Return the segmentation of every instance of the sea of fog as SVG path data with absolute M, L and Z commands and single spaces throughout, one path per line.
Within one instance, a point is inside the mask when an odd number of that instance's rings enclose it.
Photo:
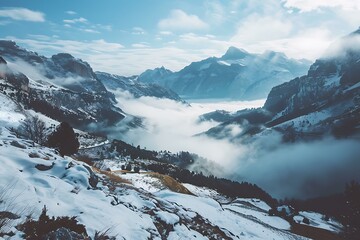
M 224 99 L 198 100 L 187 99 L 190 105 L 185 104 L 166 99 L 160 99 L 149 97 L 133 98 L 129 93 L 117 92 L 118 106 L 131 115 L 142 117 L 145 128 L 132 129 L 120 137 L 127 142 L 154 150 L 168 150 L 172 152 L 187 151 L 197 154 L 210 160 L 213 164 L 201 163 L 196 169 L 203 169 L 218 176 L 225 177 L 240 181 L 248 181 L 257 184 L 275 197 L 280 198 L 288 197 L 307 198 L 341 192 L 344 188 L 346 182 L 359 178 L 360 166 L 358 159 L 360 155 L 359 141 L 345 139 L 340 141 L 329 137 L 325 139 L 308 143 L 285 144 L 281 143 L 281 136 L 274 133 L 259 139 L 250 144 L 245 145 L 231 142 L 225 139 L 220 140 L 211 138 L 204 135 L 196 135 L 220 124 L 212 121 L 203 122 L 197 121 L 200 115 L 216 110 L 236 111 L 247 108 L 254 108 L 263 106 L 265 100 L 247 101 L 231 101 Z M 233 126 L 233 131 L 239 131 L 239 126 Z

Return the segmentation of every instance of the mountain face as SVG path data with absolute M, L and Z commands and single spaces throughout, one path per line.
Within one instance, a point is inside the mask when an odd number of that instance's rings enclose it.
M 240 49 L 231 46 L 226 53 L 220 58 L 212 57 L 198 62 L 194 62 L 178 72 L 174 73 L 163 68 L 159 68 L 152 70 L 148 70 L 139 76 L 139 81 L 144 82 L 153 82 L 169 88 L 176 92 L 181 96 L 188 98 L 229 98 L 245 100 L 249 100 L 265 98 L 273 86 L 278 85 L 293 78 L 305 74 L 310 64 L 305 60 L 300 61 L 287 58 L 284 54 L 270 51 L 262 54 L 252 54 Z
M 105 86 L 109 91 L 113 91 L 119 89 L 125 91 L 127 91 L 137 98 L 144 96 L 147 96 L 159 98 L 166 98 L 171 99 L 177 101 L 182 101 L 180 97 L 176 93 L 169 89 L 163 87 L 159 85 L 152 83 L 142 83 L 137 80 L 138 76 L 126 77 L 107 73 L 101 72 L 96 72 L 97 77 Z
M 114 106 L 115 101 L 114 97 L 97 78 L 89 64 L 68 54 L 62 53 L 47 58 L 21 48 L 11 41 L 0 41 L 0 52 L 1 60 L 0 77 L 5 81 L 1 83 L 1 88 L 3 92 L 11 96 L 26 107 L 42 113 L 59 121 L 67 121 L 73 125 L 84 129 L 89 123 L 102 124 L 113 124 L 124 118 L 122 110 Z
M 258 134 L 267 128 L 271 128 L 283 133 L 285 140 L 293 141 L 299 138 L 314 138 L 323 136 L 325 134 L 331 134 L 337 137 L 350 136 L 348 135 L 359 133 L 360 117 L 360 32 L 357 31 L 342 39 L 337 43 L 329 48 L 330 55 L 316 61 L 310 68 L 306 76 L 299 77 L 275 87 L 271 90 L 263 107 L 259 109 L 238 111 L 232 119 L 209 131 L 208 133 L 217 136 L 225 136 L 223 130 L 225 126 L 233 123 L 240 124 L 247 123 L 247 128 L 240 135 Z

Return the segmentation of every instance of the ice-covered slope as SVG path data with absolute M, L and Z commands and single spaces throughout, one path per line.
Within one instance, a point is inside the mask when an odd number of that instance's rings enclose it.
M 265 98 L 273 86 L 280 84 L 293 78 L 305 74 L 310 64 L 308 61 L 290 59 L 281 53 L 269 51 L 262 54 L 252 54 L 240 49 L 231 46 L 226 53 L 220 58 L 212 57 L 198 62 L 194 62 L 177 72 L 172 72 L 163 68 L 159 68 L 152 70 L 148 70 L 139 76 L 139 81 L 156 83 L 171 89 L 180 95 L 190 98 L 230 98 L 246 100 L 260 99 Z

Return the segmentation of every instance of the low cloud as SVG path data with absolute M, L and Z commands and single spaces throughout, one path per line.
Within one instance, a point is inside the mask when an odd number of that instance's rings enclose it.
M 11 18 L 9 19 L 21 21 L 40 22 L 45 22 L 45 14 L 41 12 L 37 11 L 35 11 L 25 8 L 4 8 L 0 9 L 0 17 Z
M 360 33 L 356 33 L 358 34 L 351 34 L 336 41 L 328 47 L 323 57 L 327 58 L 336 57 L 344 57 L 350 51 L 357 51 L 357 53 L 360 49 Z M 359 30 L 357 31 L 360 31 L 360 27 Z
M 232 175 L 234 179 L 250 181 L 259 185 L 275 197 L 280 198 L 291 197 L 303 199 L 327 195 L 342 192 L 346 183 L 352 180 L 359 180 L 360 163 L 358 157 L 360 153 L 360 149 L 357 147 L 359 143 L 354 140 L 338 140 L 330 138 L 304 143 L 285 144 L 281 142 L 281 137 L 273 134 L 246 146 L 245 154 L 239 157 L 236 162 L 231 166 L 232 172 L 227 172 L 228 176 Z
M 136 145 L 156 150 L 168 150 L 175 152 L 183 150 L 195 153 L 208 159 L 209 162 L 201 161 L 193 168 L 197 170 L 203 169 L 218 176 L 240 181 L 248 181 L 258 185 L 277 198 L 293 197 L 300 198 L 308 198 L 326 195 L 343 191 L 345 184 L 353 179 L 359 180 L 360 163 L 358 159 L 360 152 L 357 140 L 338 140 L 330 138 L 316 141 L 290 144 L 283 144 L 281 135 L 274 131 L 257 139 L 251 143 L 245 144 L 231 142 L 225 139 L 221 140 L 210 138 L 204 135 L 194 136 L 196 134 L 204 131 L 218 124 L 214 122 L 198 122 L 197 118 L 200 114 L 217 109 L 223 109 L 232 111 L 247 107 L 257 107 L 262 105 L 263 101 L 244 103 L 240 102 L 226 103 L 192 103 L 191 107 L 170 100 L 147 97 L 135 99 L 129 94 L 118 92 L 116 94 L 119 105 L 125 112 L 135 115 L 140 115 L 144 120 L 145 130 L 140 128 L 131 130 L 124 134 L 116 136 Z M 228 129 L 229 134 L 237 135 L 241 130 L 241 126 L 229 124 Z

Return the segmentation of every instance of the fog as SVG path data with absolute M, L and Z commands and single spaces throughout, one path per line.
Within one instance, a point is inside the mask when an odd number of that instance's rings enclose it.
M 85 80 L 84 78 L 77 76 L 69 76 L 72 74 L 68 74 L 70 75 L 66 77 L 58 77 L 58 76 L 51 79 L 45 76 L 45 71 L 43 66 L 42 65 L 38 65 L 34 66 L 20 59 L 17 59 L 13 60 L 6 60 L 9 67 L 12 71 L 16 72 L 20 72 L 24 74 L 29 78 L 32 80 L 36 81 L 41 80 L 46 81 L 52 84 L 55 84 L 59 86 L 65 86 L 69 85 L 78 84 Z
M 158 99 L 150 97 L 133 98 L 130 94 L 118 91 L 116 95 L 120 107 L 128 114 L 143 117 L 145 129 L 139 128 L 128 131 L 125 135 L 117 136 L 130 143 L 155 150 L 168 150 L 173 152 L 184 151 L 195 153 L 208 159 L 216 164 L 209 164 L 202 162 L 197 165 L 196 169 L 205 169 L 220 177 L 225 177 L 240 181 L 247 181 L 255 183 L 277 198 L 293 197 L 300 198 L 307 198 L 327 195 L 340 192 L 344 189 L 345 183 L 355 179 L 359 180 L 360 165 L 359 158 L 360 154 L 359 141 L 351 140 L 338 140 L 331 138 L 306 143 L 286 144 L 281 143 L 281 136 L 274 132 L 266 136 L 261 137 L 249 144 L 244 145 L 226 140 L 218 140 L 203 135 L 199 136 L 193 136 L 219 124 L 215 122 L 197 122 L 198 116 L 204 113 L 216 110 L 224 110 L 233 111 L 251 107 L 259 107 L 263 105 L 264 100 L 249 102 L 232 101 L 208 102 L 200 101 L 193 103 L 189 106 L 166 99 Z M 229 126 L 234 134 L 242 130 L 238 125 Z
M 250 106 L 262 106 L 265 100 L 256 101 L 252 103 L 246 102 L 232 102 L 228 103 L 224 102 L 208 103 L 193 103 L 189 106 L 185 104 L 166 99 L 160 99 L 149 97 L 134 98 L 128 93 L 118 91 L 116 94 L 118 102 L 118 106 L 123 109 L 126 113 L 144 118 L 143 124 L 146 129 L 140 128 L 133 129 L 120 137 L 130 143 L 155 150 L 168 150 L 173 152 L 184 151 L 188 151 L 210 159 L 222 165 L 226 166 L 235 160 L 234 158 L 242 154 L 243 149 L 233 144 L 226 140 L 217 140 L 203 136 L 193 136 L 207 130 L 212 127 L 216 126 L 218 123 L 210 121 L 208 122 L 198 122 L 198 116 L 200 115 L 220 108 L 226 110 L 232 111 Z

